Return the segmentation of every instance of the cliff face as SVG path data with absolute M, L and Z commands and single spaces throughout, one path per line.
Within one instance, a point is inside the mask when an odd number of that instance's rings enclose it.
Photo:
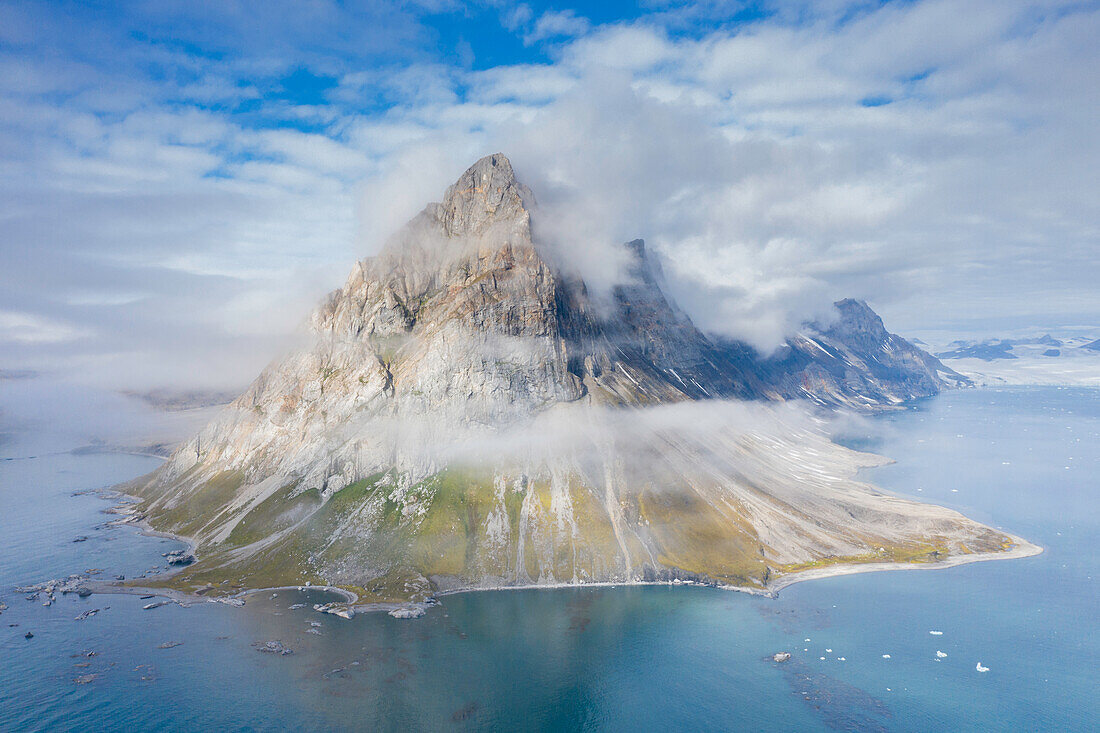
M 771 357 L 757 361 L 758 370 L 777 396 L 788 399 L 803 398 L 822 405 L 843 406 L 859 410 L 887 409 L 916 398 L 931 396 L 948 387 L 973 386 L 970 380 L 945 366 L 937 359 L 904 339 L 886 330 L 880 317 L 863 302 L 845 298 L 837 303 L 838 319 L 830 325 L 809 324 Z
M 200 561 L 169 581 L 183 588 L 230 588 L 323 582 L 352 588 L 366 600 L 424 599 L 438 590 L 536 583 L 644 580 L 683 577 L 762 589 L 782 575 L 831 562 L 928 561 L 954 554 L 1002 550 L 1010 539 L 949 510 L 886 497 L 850 477 L 871 459 L 831 444 L 816 420 L 797 409 L 745 403 L 749 399 L 810 398 L 822 403 L 877 407 L 936 392 L 952 374 L 931 357 L 889 332 L 865 304 L 842 300 L 835 325 L 809 328 L 777 355 L 763 360 L 743 345 L 717 342 L 704 335 L 661 293 L 661 271 L 640 240 L 627 244 L 633 263 L 631 283 L 596 301 L 578 276 L 551 266 L 530 235 L 531 196 L 502 154 L 480 160 L 391 240 L 379 255 L 356 264 L 345 286 L 331 295 L 312 316 L 313 343 L 268 367 L 244 394 L 152 476 L 135 487 L 153 527 L 195 538 Z

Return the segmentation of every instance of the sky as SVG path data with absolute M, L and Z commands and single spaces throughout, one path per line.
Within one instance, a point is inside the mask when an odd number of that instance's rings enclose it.
M 574 251 L 584 275 L 596 284 L 616 282 L 614 246 L 641 236 L 661 258 L 675 298 L 702 328 L 769 348 L 841 297 L 864 297 L 898 333 L 994 334 L 1013 329 L 1100 325 L 1100 43 L 1100 3 L 995 1 L 626 3 L 378 2 L 289 1 L 6 2 L 0 3 L 0 369 L 37 369 L 123 387 L 238 387 L 286 347 L 322 294 L 343 283 L 355 259 L 375 253 L 389 235 L 484 154 L 504 152 L 541 202 L 535 233 Z

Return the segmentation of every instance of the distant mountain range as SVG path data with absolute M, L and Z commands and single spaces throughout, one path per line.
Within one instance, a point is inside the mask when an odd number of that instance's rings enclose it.
M 193 539 L 199 560 L 164 583 L 189 591 L 221 594 L 245 588 L 313 583 L 342 586 L 366 602 L 423 601 L 450 590 L 507 586 L 684 579 L 765 590 L 800 572 L 884 562 L 928 562 L 1003 552 L 1019 541 L 949 510 L 884 495 L 852 479 L 856 470 L 878 460 L 834 445 L 812 413 L 780 404 L 791 400 L 874 411 L 970 382 L 915 346 L 890 332 L 865 302 L 841 300 L 833 323 L 807 326 L 774 355 L 762 356 L 743 343 L 706 335 L 663 293 L 661 267 L 640 239 L 625 245 L 631 263 L 627 281 L 602 298 L 532 238 L 533 197 L 500 154 L 481 159 L 389 241 L 381 254 L 357 263 L 343 288 L 332 293 L 311 317 L 312 343 L 272 364 L 199 435 L 182 445 L 160 470 L 126 487 L 143 498 L 142 512 L 153 527 Z
M 1037 338 L 1023 339 L 988 339 L 980 341 L 957 340 L 949 344 L 950 349 L 936 354 L 939 359 L 964 359 L 971 358 L 992 361 L 1000 359 L 1018 359 L 1020 354 L 1016 347 L 1027 346 L 1048 348 L 1027 349 L 1028 355 L 1040 354 L 1046 357 L 1055 357 L 1062 356 L 1064 352 L 1080 349 L 1100 351 L 1100 339 L 1089 343 L 1081 343 L 1081 339 L 1075 339 L 1076 343 L 1057 339 L 1048 334 Z

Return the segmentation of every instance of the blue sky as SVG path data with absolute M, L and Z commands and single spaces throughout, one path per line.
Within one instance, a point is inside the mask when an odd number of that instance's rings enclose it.
M 841 296 L 867 297 L 895 329 L 973 331 L 1100 324 L 1097 114 L 1100 110 L 1100 6 L 1095 2 L 849 2 L 561 3 L 203 2 L 164 1 L 126 3 L 6 2 L 0 10 L 0 368 L 54 369 L 102 381 L 240 384 L 276 352 L 322 293 L 341 283 L 354 259 L 375 252 L 387 236 L 483 153 L 505 151 L 545 206 L 543 237 L 570 252 L 593 283 L 612 283 L 618 276 L 609 247 L 640 235 L 663 255 L 676 295 L 701 325 L 766 347 Z

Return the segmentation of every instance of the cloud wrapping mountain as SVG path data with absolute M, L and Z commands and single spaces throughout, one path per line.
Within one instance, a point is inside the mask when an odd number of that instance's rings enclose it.
M 663 259 L 670 290 L 699 326 L 772 349 L 804 321 L 825 317 L 833 300 L 850 295 L 874 302 L 896 328 L 999 330 L 1001 325 L 1090 323 L 1096 314 L 1097 94 L 1099 13 L 1087 3 L 919 1 L 911 3 L 762 4 L 757 14 L 725 16 L 721 4 L 655 8 L 629 18 L 506 12 L 473 4 L 456 11 L 416 4 L 354 8 L 328 2 L 247 12 L 237 5 L 195 11 L 178 3 L 117 7 L 103 14 L 78 6 L 7 3 L 0 12 L 2 245 L 0 308 L 7 320 L 32 318 L 65 340 L 21 337 L 3 342 L 7 368 L 59 365 L 85 378 L 134 384 L 243 382 L 286 342 L 287 331 L 351 258 L 376 252 L 386 237 L 479 155 L 506 147 L 545 207 L 574 213 L 546 219 L 546 238 L 559 241 L 597 289 L 620 274 L 619 243 L 643 236 Z
M 822 421 L 798 407 L 766 405 L 795 397 L 874 410 L 933 393 L 958 376 L 886 329 L 863 303 L 843 301 L 835 324 L 808 328 L 774 357 L 763 357 L 744 344 L 709 340 L 660 290 L 661 275 L 640 240 L 628 244 L 627 282 L 604 296 L 589 288 L 578 272 L 543 255 L 554 248 L 535 238 L 530 190 L 517 181 L 508 158 L 498 154 L 481 159 L 397 233 L 377 256 L 358 262 L 346 283 L 313 312 L 313 342 L 272 363 L 240 397 L 155 473 L 126 487 L 143 498 L 142 512 L 153 527 L 194 539 L 199 561 L 165 582 L 179 588 L 218 593 L 237 588 L 323 583 L 347 587 L 365 601 L 421 601 L 450 590 L 538 584 L 687 579 L 764 591 L 783 578 L 823 565 L 973 560 L 1029 546 L 949 510 L 890 497 L 852 479 L 856 471 L 879 460 L 833 444 Z

